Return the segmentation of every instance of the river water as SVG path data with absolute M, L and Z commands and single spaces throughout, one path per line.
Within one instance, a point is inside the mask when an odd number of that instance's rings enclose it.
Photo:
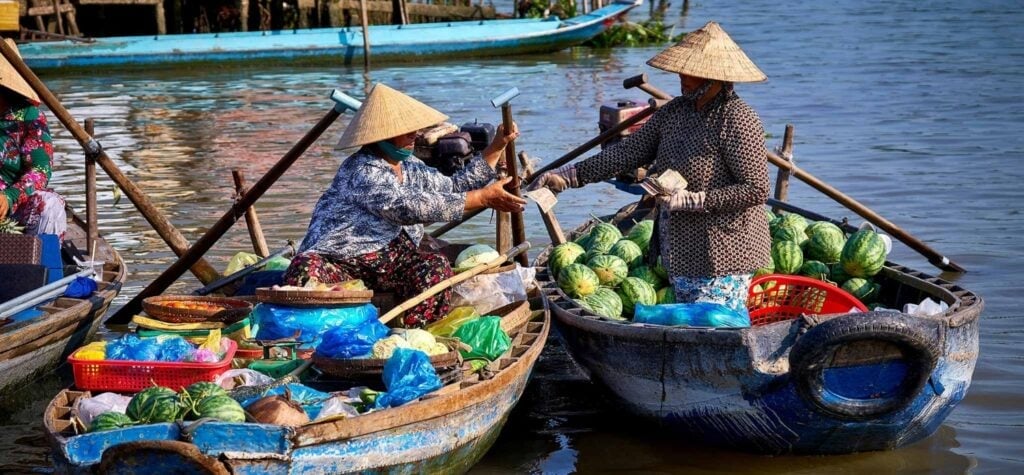
M 981 326 L 981 355 L 968 396 L 933 437 L 900 450 L 832 457 L 763 457 L 711 449 L 636 426 L 603 401 L 555 350 L 546 354 L 498 443 L 473 471 L 478 473 L 707 472 L 780 473 L 859 472 L 1016 472 L 1024 467 L 1024 366 L 1018 349 L 1024 341 L 1024 313 L 1012 302 L 1019 296 L 1024 247 L 1021 243 L 1024 170 L 1024 16 L 1017 2 L 1007 1 L 779 2 L 707 0 L 693 3 L 684 16 L 676 4 L 667 13 L 679 33 L 717 19 L 771 79 L 767 83 L 737 86 L 738 93 L 758 111 L 775 147 L 788 123 L 795 124 L 795 155 L 798 165 L 868 205 L 966 268 L 967 275 L 945 275 L 982 295 L 987 303 Z M 96 117 L 96 135 L 113 158 L 190 240 L 198 238 L 232 202 L 231 168 L 239 168 L 252 183 L 328 110 L 331 88 L 362 97 L 367 81 L 359 68 L 251 65 L 222 70 L 215 67 L 153 72 L 80 72 L 42 76 L 77 118 Z M 646 100 L 642 94 L 620 88 L 623 78 L 646 71 L 655 85 L 673 93 L 678 80 L 643 63 L 660 48 L 639 48 L 602 52 L 579 48 L 551 54 L 376 67 L 369 79 L 384 82 L 448 113 L 455 122 L 501 120 L 488 100 L 514 85 L 522 91 L 512 109 L 523 133 L 517 147 L 543 162 L 557 157 L 596 134 L 599 104 L 622 98 Z M 341 158 L 332 148 L 349 119 L 344 115 L 257 204 L 270 247 L 301 239 L 313 204 L 332 178 Z M 124 303 L 172 261 L 172 254 L 125 198 L 117 202 L 112 183 L 100 176 L 100 231 L 120 250 L 130 269 L 129 281 L 117 302 Z M 40 420 L 46 403 L 69 378 L 59 373 L 41 380 L 1 403 L 0 471 L 50 471 Z M 630 202 L 631 197 L 602 184 L 562 194 L 557 213 L 566 228 Z M 77 209 L 84 209 L 82 157 L 67 131 L 53 124 L 58 162 L 52 183 Z M 789 194 L 793 202 L 837 218 L 851 214 L 802 184 L 794 183 Z M 208 258 L 221 269 L 232 254 L 250 248 L 244 225 L 238 225 L 218 245 Z M 447 236 L 458 241 L 488 241 L 494 229 L 484 215 Z M 528 238 L 539 248 L 548 238 L 533 207 L 526 214 Z M 892 259 L 934 273 L 923 258 L 897 243 Z M 195 288 L 194 279 L 176 288 Z M 646 4 L 633 17 L 646 17 Z

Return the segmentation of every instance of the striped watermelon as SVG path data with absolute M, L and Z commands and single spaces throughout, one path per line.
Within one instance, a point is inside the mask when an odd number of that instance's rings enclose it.
M 829 280 L 837 285 L 841 286 L 844 283 L 852 277 L 847 274 L 840 263 L 835 263 L 830 266 L 830 271 Z
M 198 401 L 210 396 L 217 395 L 228 395 L 228 392 L 219 385 L 213 382 L 202 381 L 191 384 L 183 390 L 191 400 Z
M 581 262 L 586 251 L 582 246 L 573 242 L 567 242 L 554 247 L 549 255 L 548 265 L 551 276 L 557 278 L 561 270 L 565 267 L 571 264 Z
M 560 271 L 557 281 L 560 288 L 573 298 L 581 298 L 591 294 L 600 286 L 600 281 L 596 273 L 588 267 L 582 264 L 571 264 Z
M 132 398 L 126 408 L 126 415 L 133 420 L 143 424 L 166 422 L 172 422 L 178 419 L 182 412 L 182 408 L 177 393 L 170 389 L 164 387 L 154 386 L 141 391 Z
M 657 300 L 657 304 L 670 304 L 675 303 L 675 299 L 674 290 L 671 286 L 667 286 L 658 290 L 656 294 Z
M 639 245 L 627 239 L 622 239 L 617 242 L 609 249 L 608 254 L 616 256 L 622 259 L 631 268 L 635 267 L 643 262 L 644 254 Z
M 599 223 L 591 229 L 590 234 L 588 251 L 598 250 L 602 253 L 606 253 L 622 238 L 622 234 L 614 224 L 608 223 Z
M 637 277 L 651 285 L 653 288 L 658 289 L 663 287 L 667 284 L 666 280 L 662 278 L 651 268 L 645 265 L 641 265 L 633 268 L 629 271 L 628 276 Z
M 643 253 L 648 252 L 650 241 L 653 235 L 654 221 L 649 219 L 647 220 L 643 220 L 635 224 L 626 235 L 626 239 L 630 240 L 638 245 Z
M 815 223 L 823 226 L 809 227 L 808 232 L 814 233 L 806 245 L 806 252 L 809 259 L 820 261 L 827 264 L 839 262 L 841 254 L 846 242 L 845 233 L 836 226 L 829 223 Z
M 636 277 L 628 277 L 621 283 L 617 292 L 621 298 L 623 306 L 623 316 L 632 319 L 636 304 L 653 305 L 657 304 L 657 299 L 656 292 L 652 286 L 643 280 Z
M 223 395 L 216 395 L 207 397 L 199 401 L 195 406 L 194 411 L 197 418 L 211 418 L 226 422 L 235 422 L 240 423 L 246 421 L 245 412 L 239 403 L 229 396 Z
M 844 290 L 848 292 L 863 302 L 871 302 L 877 298 L 880 286 L 864 278 L 854 277 L 846 281 L 841 287 Z
M 862 229 L 850 236 L 842 250 L 839 261 L 844 269 L 850 276 L 865 278 L 873 276 L 879 272 L 884 265 L 886 257 L 885 243 L 877 233 L 868 229 Z
M 609 288 L 601 287 L 591 294 L 582 299 L 589 305 L 589 310 L 598 315 L 617 320 L 625 320 L 622 316 L 622 301 L 618 294 L 613 290 Z
M 792 241 L 780 241 L 772 244 L 771 257 L 775 265 L 775 269 L 777 273 L 786 274 L 796 274 L 800 269 L 803 263 L 803 255 L 800 246 L 796 243 Z
M 628 276 L 629 269 L 626 263 L 619 257 L 612 255 L 599 255 L 592 258 L 587 262 L 587 266 L 594 271 L 600 281 L 600 285 L 608 287 L 614 287 L 618 285 Z
M 128 415 L 117 412 L 109 411 L 97 415 L 92 421 L 89 428 L 89 432 L 98 432 L 117 429 L 131 426 L 137 424 Z
M 810 277 L 818 280 L 825 281 L 827 280 L 831 272 L 829 266 L 819 261 L 813 260 L 808 260 L 803 263 L 799 271 L 799 275 Z
M 656 275 L 667 281 L 669 280 L 668 270 L 664 266 L 660 254 L 657 258 L 656 263 L 653 269 Z

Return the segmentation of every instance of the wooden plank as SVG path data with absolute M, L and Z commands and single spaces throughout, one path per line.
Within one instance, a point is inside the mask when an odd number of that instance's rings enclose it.
M 408 3 L 406 7 L 406 14 L 412 16 L 416 15 L 434 17 L 483 18 L 495 18 L 495 10 L 494 6 L 461 6 Z M 391 0 L 383 1 L 366 1 L 368 13 L 385 13 L 390 14 L 393 10 Z M 358 9 L 360 3 L 356 0 L 341 0 L 341 9 Z

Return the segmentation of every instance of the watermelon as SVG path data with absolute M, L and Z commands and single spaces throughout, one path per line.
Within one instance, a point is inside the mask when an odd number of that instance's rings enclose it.
M 856 232 L 848 239 L 841 252 L 839 261 L 846 273 L 853 277 L 867 278 L 873 276 L 879 272 L 884 265 L 886 257 L 886 250 L 884 241 L 877 233 L 868 229 L 864 229 Z
M 765 213 L 767 222 L 769 222 L 769 223 L 778 217 L 777 215 L 768 208 L 766 208 L 768 207 L 764 208 Z
M 802 232 L 804 232 L 808 226 L 807 220 L 801 216 L 797 214 L 791 213 L 787 213 L 782 216 L 782 220 L 780 226 L 788 227 L 792 227 Z
M 832 223 L 825 221 L 817 221 L 809 224 L 805 230 L 805 234 L 806 234 L 808 238 L 813 238 L 819 231 L 828 230 L 827 232 L 836 232 L 843 233 L 842 229 L 838 226 Z
M 578 245 L 585 249 L 590 247 L 590 235 L 589 231 L 587 232 L 583 232 L 572 241 L 573 242 Z
M 234 422 L 238 423 L 245 422 L 246 419 L 244 410 L 239 403 L 229 396 L 223 395 L 215 395 L 204 398 L 195 405 L 194 411 L 197 418 L 211 418 L 226 422 Z
M 591 294 L 600 286 L 600 280 L 595 272 L 588 267 L 582 264 L 571 264 L 563 269 L 562 269 L 557 280 L 559 287 L 571 297 L 576 298 L 581 298 Z
M 835 263 L 830 266 L 830 273 L 829 280 L 837 285 L 841 286 L 845 282 L 851 278 L 851 276 L 847 274 L 840 263 Z
M 554 247 L 551 251 L 548 262 L 549 270 L 551 276 L 557 278 L 562 269 L 571 264 L 580 262 L 586 252 L 584 248 L 577 244 L 572 242 L 567 242 Z
M 154 386 L 141 391 L 131 399 L 126 409 L 127 416 L 133 420 L 143 424 L 166 422 L 172 422 L 178 419 L 182 412 L 182 408 L 177 393 L 170 389 L 164 387 Z
M 866 279 L 857 277 L 853 277 L 842 284 L 841 288 L 854 296 L 863 302 L 869 302 L 874 300 L 877 296 L 880 287 Z
M 623 316 L 632 319 L 636 304 L 653 305 L 657 304 L 657 299 L 656 292 L 652 286 L 642 279 L 635 277 L 627 277 L 620 285 L 617 292 L 621 298 L 623 306 Z
M 791 241 L 799 245 L 803 245 L 808 239 L 804 231 L 791 226 L 780 226 L 771 237 L 774 242 L 785 241 Z
M 661 256 L 658 256 L 655 265 L 653 269 L 656 275 L 667 281 L 669 280 L 668 271 L 663 265 Z
M 775 271 L 774 263 L 769 263 L 769 265 L 758 269 L 754 271 L 753 278 L 759 277 L 765 275 L 773 274 Z
M 190 385 L 184 389 L 184 393 L 193 401 L 199 401 L 209 396 L 218 395 L 228 395 L 228 392 L 219 385 L 213 382 L 201 381 Z
M 606 253 L 622 238 L 622 234 L 614 224 L 608 223 L 599 223 L 591 229 L 590 234 L 588 251 L 597 249 L 602 253 Z
M 648 251 L 651 238 L 653 234 L 654 224 L 654 220 L 642 220 L 634 225 L 627 234 L 625 238 L 633 242 L 638 245 L 644 254 Z
M 612 246 L 608 252 L 609 255 L 613 255 L 621 258 L 631 268 L 635 267 L 643 262 L 644 255 L 639 245 L 627 239 L 621 239 Z
M 656 289 L 663 287 L 667 284 L 666 280 L 657 275 L 655 271 L 648 266 L 642 265 L 634 268 L 629 271 L 628 276 L 637 277 L 646 282 Z
M 123 428 L 137 424 L 128 415 L 117 412 L 109 411 L 98 415 L 93 419 L 89 428 L 89 432 L 98 432 Z
M 670 304 L 675 303 L 674 289 L 670 286 L 666 286 L 658 290 L 656 294 L 657 304 Z
M 608 287 L 614 287 L 618 285 L 627 277 L 629 270 L 628 266 L 621 258 L 611 255 L 599 255 L 590 259 L 586 264 L 596 273 L 601 285 Z
M 589 305 L 589 309 L 595 314 L 612 319 L 621 320 L 625 320 L 621 315 L 623 310 L 621 298 L 615 291 L 609 288 L 602 287 L 595 290 L 595 292 L 582 299 Z
M 589 262 L 593 258 L 598 256 L 607 255 L 607 253 L 595 248 L 586 252 L 583 257 L 578 263 L 584 264 Z
M 799 245 L 792 241 L 780 241 L 773 244 L 771 250 L 771 258 L 775 265 L 775 269 L 777 273 L 786 274 L 796 274 L 800 269 L 803 263 L 803 255 Z
M 828 226 L 818 226 L 813 228 L 808 228 L 809 232 L 814 232 L 806 246 L 806 252 L 809 259 L 820 261 L 827 264 L 839 262 L 842 250 L 846 242 L 845 234 L 836 226 L 829 223 L 815 223 L 819 225 L 823 224 Z
M 819 261 L 813 260 L 807 260 L 802 265 L 799 271 L 799 275 L 810 277 L 818 280 L 827 281 L 831 271 L 829 266 Z

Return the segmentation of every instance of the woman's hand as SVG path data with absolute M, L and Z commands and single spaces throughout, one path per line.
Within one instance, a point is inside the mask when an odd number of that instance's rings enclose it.
M 466 211 L 471 211 L 482 208 L 491 208 L 498 211 L 511 212 L 521 212 L 525 210 L 526 200 L 517 196 L 507 192 L 503 187 L 512 180 L 512 177 L 506 177 L 496 181 L 485 187 L 480 189 L 467 192 L 466 203 Z
M 569 165 L 550 171 L 546 172 L 534 178 L 526 189 L 532 191 L 542 188 L 547 188 L 556 194 L 561 192 L 568 188 L 576 188 L 580 187 L 574 166 Z
M 492 168 L 496 167 L 497 163 L 501 159 L 504 148 L 510 143 L 517 139 L 520 134 L 518 128 L 517 124 L 513 121 L 510 134 L 505 132 L 504 124 L 500 124 L 497 129 L 495 137 L 490 144 L 486 147 L 482 153 L 484 158 Z

